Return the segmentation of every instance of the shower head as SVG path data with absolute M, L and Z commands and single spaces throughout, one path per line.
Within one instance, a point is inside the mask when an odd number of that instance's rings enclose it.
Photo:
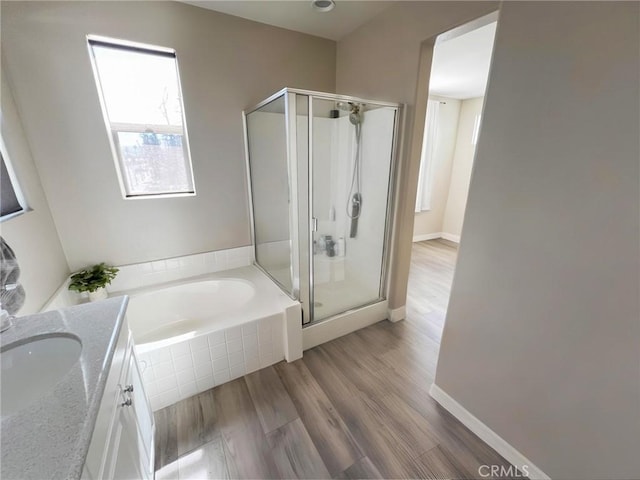
M 337 108 L 344 111 L 354 112 L 358 113 L 359 111 L 364 109 L 365 104 L 361 103 L 338 101 L 336 104 Z
M 352 102 L 337 102 L 337 107 L 341 110 L 350 112 L 349 117 L 350 122 L 354 125 L 362 124 L 362 114 L 364 110 L 364 104 Z

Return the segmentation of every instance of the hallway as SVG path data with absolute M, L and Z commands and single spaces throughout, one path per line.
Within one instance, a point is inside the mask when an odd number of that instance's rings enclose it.
M 413 324 L 439 345 L 449 299 L 458 250 L 457 244 L 441 239 L 413 243 L 407 297 L 407 316 L 406 321 Z

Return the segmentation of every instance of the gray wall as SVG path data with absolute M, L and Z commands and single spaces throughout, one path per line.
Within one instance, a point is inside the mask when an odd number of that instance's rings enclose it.
M 430 70 L 433 39 L 439 34 L 498 9 L 498 2 L 401 2 L 387 10 L 343 39 L 338 43 L 336 87 L 338 92 L 374 99 L 401 102 L 407 105 L 400 170 L 397 224 L 393 242 L 390 301 L 390 307 L 395 308 L 405 305 L 413 230 L 415 201 Z
M 640 5 L 636 2 L 568 3 L 503 3 L 479 142 L 472 177 L 459 258 L 441 347 L 435 383 L 554 479 L 640 479 L 640 284 L 639 187 L 640 75 Z
M 333 92 L 335 85 L 335 42 L 272 27 L 183 4 L 171 2 L 2 2 L 2 34 L 3 62 L 15 88 L 15 97 L 68 262 L 73 270 L 98 261 L 126 264 L 250 244 L 241 110 L 285 86 Z M 144 200 L 123 200 L 120 193 L 84 38 L 90 33 L 176 48 L 178 57 L 197 193 L 196 197 Z
M 27 143 L 9 85 L 4 75 L 2 75 L 0 95 L 1 103 L 1 130 L 9 158 L 16 174 L 17 179 L 31 210 L 19 216 L 4 222 L 0 226 L 0 233 L 14 251 L 21 269 L 20 282 L 26 290 L 26 300 L 18 315 L 36 313 L 53 294 L 69 274 L 69 270 L 42 186 Z
M 254 111 L 247 116 L 248 143 L 251 160 L 251 173 L 254 178 L 252 194 L 254 205 L 254 214 L 255 230 L 257 243 L 266 243 L 290 240 L 289 223 L 289 183 L 287 155 L 286 119 L 284 113 L 277 113 L 261 111 Z M 282 97 L 276 101 L 284 105 L 284 98 Z

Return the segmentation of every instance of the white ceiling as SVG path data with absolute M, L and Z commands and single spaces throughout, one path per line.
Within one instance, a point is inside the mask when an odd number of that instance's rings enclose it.
M 451 98 L 464 99 L 484 96 L 488 75 L 497 22 L 492 23 L 471 31 L 460 36 L 436 43 L 432 64 L 429 93 Z
M 312 7 L 311 0 L 271 0 L 253 1 L 237 0 L 233 1 L 201 0 L 182 0 L 185 3 L 283 28 L 313 35 L 337 41 L 367 22 L 393 4 L 395 2 L 382 0 L 368 1 L 336 0 L 336 6 L 332 11 L 323 13 L 315 11 Z

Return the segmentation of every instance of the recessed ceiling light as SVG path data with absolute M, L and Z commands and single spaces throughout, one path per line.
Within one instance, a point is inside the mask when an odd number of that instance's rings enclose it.
M 312 6 L 316 11 L 323 12 L 327 12 L 332 10 L 335 6 L 335 1 L 333 0 L 312 0 Z

